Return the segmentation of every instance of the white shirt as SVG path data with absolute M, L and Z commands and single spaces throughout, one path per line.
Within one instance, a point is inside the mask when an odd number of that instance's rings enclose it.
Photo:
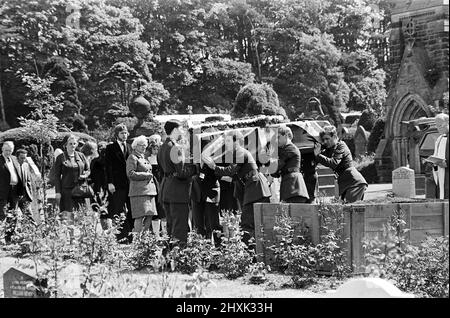
M 445 177 L 445 168 L 439 167 L 438 167 L 437 171 L 433 171 L 434 178 L 437 185 L 438 185 L 439 191 L 439 197 L 440 199 L 444 199 Z M 445 158 L 446 149 L 447 143 L 447 137 L 443 135 L 440 135 L 436 141 L 434 156 L 441 158 Z
M 19 179 L 16 170 L 12 161 L 11 157 L 6 157 L 4 156 L 6 163 L 7 166 L 10 173 L 10 185 L 17 185 L 19 181 Z

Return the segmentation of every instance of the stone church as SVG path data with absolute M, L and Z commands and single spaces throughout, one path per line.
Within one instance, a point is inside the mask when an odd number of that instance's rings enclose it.
M 397 167 L 409 165 L 418 175 L 425 173 L 425 168 L 421 160 L 424 156 L 428 156 L 437 134 L 433 120 L 425 118 L 433 117 L 444 108 L 443 93 L 448 92 L 449 62 L 449 9 L 448 0 L 391 0 L 391 31 L 389 41 L 389 47 L 391 82 L 386 102 L 386 123 L 384 137 L 380 142 L 376 154 L 378 173 L 381 182 L 391 182 L 391 171 Z

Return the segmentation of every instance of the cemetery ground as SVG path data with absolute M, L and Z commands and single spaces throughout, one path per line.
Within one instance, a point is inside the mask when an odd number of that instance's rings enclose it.
M 230 260 L 226 256 L 222 256 L 225 262 L 234 263 L 235 267 L 228 267 L 225 273 L 215 270 L 203 270 L 188 274 L 178 268 L 173 272 L 169 266 L 155 270 L 152 263 L 145 266 L 117 266 L 117 259 L 113 261 L 116 265 L 110 268 L 106 263 L 111 262 L 108 258 L 95 264 L 84 256 L 82 251 L 88 251 L 91 244 L 92 233 L 79 243 L 85 247 L 71 247 L 76 257 L 71 258 L 60 267 L 47 256 L 46 260 L 38 264 L 39 272 L 45 272 L 50 281 L 52 276 L 57 272 L 58 297 L 158 297 L 170 297 L 253 298 L 321 298 L 329 296 L 328 291 L 336 289 L 353 277 L 361 277 L 366 275 L 351 274 L 344 276 L 314 275 L 312 280 L 307 279 L 296 281 L 291 273 L 283 273 L 263 266 L 258 269 L 252 268 L 249 262 L 244 262 L 238 255 L 239 249 L 226 250 L 229 254 Z M 12 267 L 36 277 L 35 262 L 32 253 L 20 253 L 21 246 L 9 246 L 1 245 L 0 250 L 0 297 L 4 297 L 3 274 Z M 392 195 L 392 184 L 370 184 L 366 194 L 366 200 L 383 200 Z M 203 247 L 197 250 L 194 248 L 189 254 L 182 257 L 178 256 L 177 260 L 185 268 L 193 265 L 189 261 L 189 257 L 194 257 L 195 253 L 202 253 L 207 250 Z M 147 250 L 134 246 L 134 258 L 139 253 L 139 262 L 155 250 Z M 112 248 L 128 250 L 130 246 L 110 243 Z M 108 253 L 108 241 L 103 241 L 99 247 Z M 448 289 L 448 270 L 443 275 L 444 285 L 446 280 Z M 245 267 L 247 272 L 234 275 L 240 268 Z M 122 257 L 122 264 L 126 263 L 124 255 L 132 255 L 124 253 Z M 304 264 L 298 264 L 302 272 Z M 446 260 L 448 265 L 448 250 L 447 248 Z M 90 223 L 86 221 L 80 228 Z M 57 271 L 51 267 L 56 264 Z M 71 254 L 66 249 L 64 254 Z M 86 267 L 91 271 L 86 274 Z M 98 284 L 105 286 L 99 289 Z M 94 287 L 94 281 L 99 282 Z M 304 271 L 308 274 L 308 268 Z

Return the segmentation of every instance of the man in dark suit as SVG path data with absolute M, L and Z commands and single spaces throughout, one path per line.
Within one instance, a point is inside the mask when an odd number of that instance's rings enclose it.
M 164 210 L 166 214 L 168 231 L 172 243 L 184 246 L 187 241 L 187 235 L 189 231 L 189 225 L 188 223 L 189 213 L 190 190 L 192 177 L 195 173 L 195 166 L 185 162 L 185 150 L 181 146 L 177 144 L 179 140 L 184 133 L 180 122 L 176 120 L 170 120 L 165 123 L 164 127 L 167 137 L 159 150 L 157 159 L 163 173 L 163 179 L 161 183 L 161 202 L 163 202 Z
M 307 188 L 302 175 L 300 171 L 301 157 L 299 149 L 292 142 L 293 134 L 290 128 L 282 125 L 278 130 L 278 161 L 277 172 L 271 176 L 277 177 L 281 176 L 280 191 L 280 201 L 288 203 L 306 203 L 309 198 Z
M 23 191 L 23 186 L 21 182 L 19 164 L 16 157 L 12 155 L 14 148 L 14 143 L 11 141 L 5 141 L 2 147 L 2 154 L 0 157 L 0 221 L 7 219 L 5 235 L 5 240 L 7 243 L 11 242 L 11 238 L 15 230 L 16 220 L 15 211 L 18 206 L 19 198 Z
M 114 129 L 114 135 L 115 141 L 107 146 L 105 150 L 105 160 L 107 184 L 109 193 L 108 200 L 108 214 L 107 218 L 112 219 L 124 213 L 125 217 L 121 230 L 117 237 L 120 242 L 125 243 L 131 242 L 130 232 L 131 233 L 133 221 L 132 222 L 130 202 L 128 196 L 129 186 L 129 182 L 126 171 L 126 161 L 131 151 L 129 146 L 126 142 L 129 135 L 127 128 L 124 124 L 119 124 Z

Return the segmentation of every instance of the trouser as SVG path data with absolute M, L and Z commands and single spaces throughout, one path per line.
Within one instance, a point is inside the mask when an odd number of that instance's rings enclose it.
M 214 231 L 221 231 L 222 229 L 220 225 L 219 216 L 219 205 L 215 203 L 208 202 L 202 201 L 199 202 L 192 200 L 192 205 L 193 227 L 200 235 L 204 236 L 209 239 L 213 236 L 215 244 L 218 245 L 220 244 L 220 236 Z
M 17 186 L 10 186 L 7 194 L 6 199 L 0 199 L 0 222 L 6 219 L 5 230 L 5 240 L 7 243 L 11 242 L 11 238 L 14 233 L 16 224 L 16 217 L 14 213 L 18 206 L 19 199 L 18 194 L 18 190 Z
M 345 190 L 341 195 L 341 199 L 346 203 L 351 203 L 362 200 L 364 199 L 364 195 L 367 188 L 367 185 L 363 184 L 357 186 L 351 187 Z
M 168 234 L 171 240 L 177 241 L 183 245 L 185 245 L 187 241 L 188 232 L 190 231 L 188 222 L 189 216 L 189 203 L 172 203 L 164 202 L 164 209 L 166 214 L 167 224 L 167 228 Z
M 128 189 L 116 188 L 116 190 L 113 194 L 109 193 L 108 203 L 108 214 L 109 218 L 113 219 L 123 213 L 126 215 L 119 233 L 117 235 L 117 240 L 123 243 L 127 243 L 131 242 L 132 237 L 130 234 L 134 223 L 131 214 L 131 207 L 128 195 Z
M 136 232 L 140 232 L 149 230 L 151 225 L 152 220 L 152 216 L 142 216 L 144 217 L 135 218 L 134 221 L 134 226 L 133 230 Z
M 308 193 L 309 197 L 309 198 L 306 203 L 310 203 L 314 201 L 318 187 L 318 176 L 317 172 L 313 171 L 309 172 L 303 172 L 303 176 Z
M 295 196 L 287 199 L 283 200 L 283 202 L 288 203 L 308 203 L 309 199 L 302 196 Z
M 254 208 L 253 204 L 256 203 L 268 203 L 270 202 L 270 198 L 268 196 L 267 198 L 263 198 L 257 201 L 243 205 L 242 209 L 241 220 L 241 227 L 244 232 L 242 241 L 247 245 L 248 245 L 250 238 L 254 238 L 255 236 L 254 213 Z

